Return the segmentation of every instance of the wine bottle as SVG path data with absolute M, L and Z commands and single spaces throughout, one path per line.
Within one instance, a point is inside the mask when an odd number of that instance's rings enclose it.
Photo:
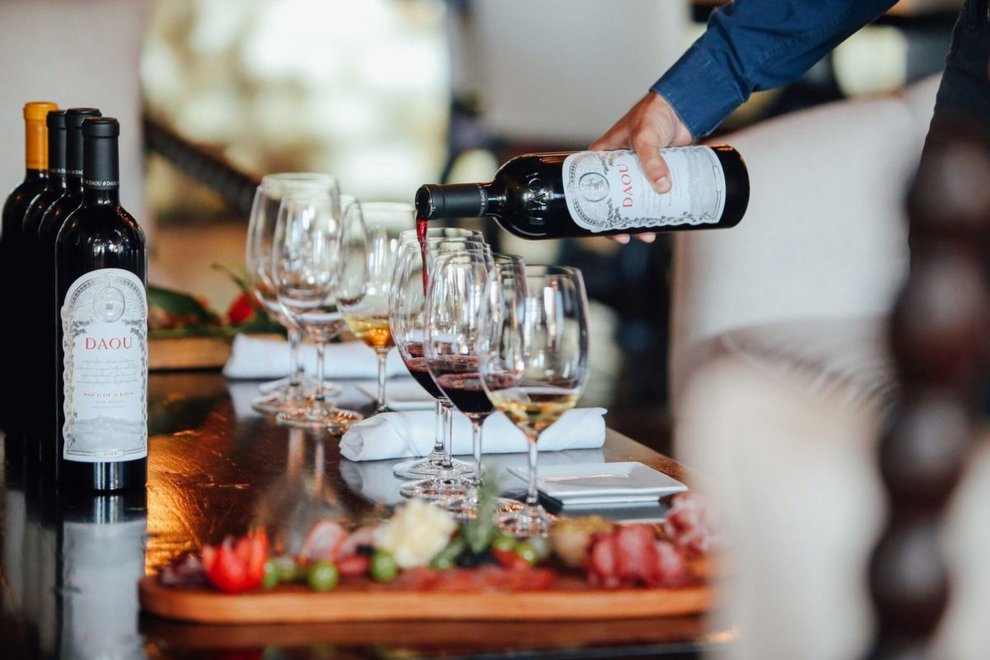
M 740 222 L 748 206 L 749 186 L 747 169 L 739 152 L 727 145 L 668 148 L 661 150 L 670 170 L 672 189 L 666 194 L 657 194 L 643 173 L 637 157 L 630 150 L 539 153 L 517 156 L 500 167 L 491 181 L 486 183 L 422 185 L 416 193 L 416 209 L 420 220 L 489 216 L 504 229 L 525 239 L 549 239 L 626 233 L 695 230 L 733 227 Z
M 21 310 L 23 277 L 20 271 L 22 251 L 21 230 L 24 215 L 30 203 L 44 188 L 47 182 L 47 142 L 46 117 L 49 111 L 58 109 L 57 104 L 46 101 L 25 103 L 23 110 L 25 129 L 25 174 L 23 180 L 10 192 L 3 205 L 0 228 L 0 296 L 9 310 Z M 0 331 L 0 363 L 9 364 L 13 359 L 19 337 L 19 326 L 15 323 L 1 323 Z M 12 395 L 0 397 L 0 422 L 8 432 L 13 430 L 21 416 L 17 413 L 24 398 Z
M 57 476 L 60 489 L 108 491 L 142 487 L 146 484 L 147 436 L 147 257 L 144 233 L 133 216 L 119 204 L 118 120 L 107 117 L 88 117 L 83 123 L 84 150 L 83 203 L 69 215 L 55 243 L 56 288 L 61 322 L 57 328 L 59 417 Z
M 66 190 L 66 133 L 65 122 L 66 110 L 53 110 L 47 114 L 48 172 L 46 186 L 27 207 L 21 226 L 22 247 L 21 252 L 22 265 L 20 272 L 22 277 L 31 282 L 53 279 L 54 255 L 50 249 L 46 254 L 41 249 L 38 232 L 41 220 L 45 212 Z M 50 310 L 54 304 L 54 294 L 52 289 L 41 289 L 23 297 L 21 308 L 29 321 L 19 326 L 21 336 L 17 343 L 24 352 L 33 356 L 50 355 L 49 359 L 42 363 L 47 366 L 54 362 L 54 340 L 45 341 L 45 336 L 54 337 L 54 327 L 49 323 L 52 316 Z M 23 374 L 25 389 L 40 395 L 37 404 L 31 407 L 46 417 L 54 411 L 53 401 L 54 389 L 44 368 L 32 368 Z M 52 329 L 49 333 L 41 332 L 41 326 Z
M 35 296 L 38 306 L 36 331 L 39 350 L 36 355 L 38 382 L 37 394 L 38 406 L 43 412 L 43 419 L 51 419 L 50 427 L 38 430 L 43 439 L 39 448 L 41 456 L 41 467 L 51 475 L 55 474 L 56 436 L 59 432 L 57 380 L 61 367 L 58 361 L 57 328 L 61 324 L 57 299 L 55 273 L 55 241 L 67 217 L 81 205 L 83 196 L 83 146 L 82 123 L 88 117 L 98 117 L 101 113 L 97 108 L 75 107 L 67 109 L 65 118 L 66 128 L 66 186 L 64 192 L 43 214 L 38 224 L 37 237 L 38 264 L 36 282 L 37 291 Z
M 21 224 L 21 231 L 29 250 L 33 252 L 40 222 L 44 214 L 51 205 L 65 193 L 67 184 L 66 155 L 66 110 L 54 110 L 49 112 L 46 119 L 47 133 L 47 171 L 46 184 L 39 194 L 28 205 Z

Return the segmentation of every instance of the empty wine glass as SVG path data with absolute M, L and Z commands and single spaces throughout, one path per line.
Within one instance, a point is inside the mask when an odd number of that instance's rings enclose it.
M 330 174 L 303 172 L 284 172 L 265 175 L 256 190 L 249 217 L 245 256 L 245 265 L 252 294 L 269 315 L 286 328 L 292 370 L 287 377 L 259 385 L 262 395 L 251 403 L 255 409 L 269 414 L 295 409 L 302 406 L 316 382 L 306 376 L 300 353 L 303 331 L 278 301 L 272 274 L 272 249 L 278 210 L 284 191 L 308 189 L 325 190 L 335 197 L 337 193 L 336 179 Z
M 482 384 L 495 408 L 506 414 L 525 434 L 528 440 L 528 474 L 525 507 L 497 515 L 498 525 L 508 533 L 521 537 L 545 535 L 552 519 L 539 503 L 537 483 L 538 442 L 540 435 L 564 413 L 575 406 L 587 381 L 588 339 L 587 301 L 582 275 L 578 269 L 560 266 L 530 266 L 524 267 L 521 277 L 508 269 L 495 269 L 488 281 L 491 304 L 484 316 L 478 359 Z
M 375 351 L 378 360 L 376 413 L 389 411 L 386 401 L 387 357 L 394 344 L 389 323 L 388 308 L 389 295 L 399 242 L 388 235 L 387 226 L 409 225 L 415 219 L 415 210 L 411 204 L 386 202 L 361 202 L 356 200 L 344 207 L 340 262 L 341 274 L 338 297 L 343 317 L 352 333 L 360 340 Z
M 422 349 L 423 325 L 408 325 L 398 337 L 396 334 L 395 319 L 400 307 L 406 306 L 422 308 L 425 292 L 425 276 L 422 266 L 424 246 L 420 242 L 415 230 L 403 230 L 399 237 L 399 249 L 394 270 L 389 302 L 390 327 L 400 355 L 409 372 L 436 400 L 436 430 L 434 446 L 429 454 L 423 458 L 399 463 L 393 467 L 393 473 L 400 478 L 421 479 L 435 475 L 441 469 L 444 462 L 446 430 L 449 426 L 450 405 L 436 386 L 428 371 Z M 428 242 L 440 239 L 485 244 L 483 235 L 480 231 L 458 228 L 428 228 L 423 240 Z M 419 278 L 405 277 L 399 282 L 399 276 L 403 270 L 406 260 L 414 260 L 410 267 L 418 270 Z M 469 469 L 461 461 L 451 460 L 453 467 L 460 470 Z
M 478 504 L 478 489 L 484 477 L 482 470 L 482 425 L 495 408 L 482 386 L 477 357 L 481 332 L 481 319 L 489 313 L 483 308 L 490 303 L 486 293 L 487 279 L 494 268 L 508 268 L 522 274 L 523 260 L 515 255 L 493 255 L 484 250 L 467 249 L 440 255 L 436 258 L 429 282 L 426 305 L 427 322 L 424 349 L 429 369 L 437 385 L 454 407 L 470 419 L 472 430 L 472 447 L 474 476 L 464 497 L 447 503 L 446 507 L 465 517 L 476 515 Z
M 340 247 L 340 217 L 339 200 L 329 192 L 307 189 L 285 191 L 279 207 L 273 248 L 272 269 L 278 300 L 317 348 L 317 385 L 314 394 L 308 398 L 303 406 L 278 413 L 276 419 L 284 425 L 308 428 L 324 428 L 333 434 L 343 433 L 354 422 L 364 418 L 358 412 L 335 407 L 326 397 L 324 388 L 325 346 L 345 328 L 337 305 L 338 263 Z
M 459 461 L 455 462 L 451 455 L 452 404 L 436 383 L 429 368 L 424 345 L 427 327 L 426 288 L 436 257 L 441 254 L 474 249 L 490 252 L 490 247 L 472 238 L 426 238 L 422 246 L 416 242 L 404 244 L 400 250 L 390 303 L 389 318 L 396 344 L 409 371 L 417 380 L 438 402 L 438 423 L 442 444 L 442 457 L 438 464 L 429 466 L 431 471 L 428 476 L 402 486 L 399 492 L 405 496 L 447 501 L 464 495 L 470 485 L 459 478 L 471 472 L 471 467 Z

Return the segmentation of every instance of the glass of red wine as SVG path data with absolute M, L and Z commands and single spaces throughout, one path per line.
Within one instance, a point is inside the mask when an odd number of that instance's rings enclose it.
M 518 537 L 541 536 L 547 534 L 552 518 L 538 502 L 537 470 L 538 442 L 541 434 L 577 403 L 584 389 L 588 374 L 588 321 L 587 300 L 582 275 L 578 269 L 561 266 L 525 266 L 521 277 L 504 269 L 495 271 L 488 281 L 490 305 L 482 320 L 481 339 L 478 352 L 478 366 L 483 386 L 495 408 L 504 413 L 528 438 L 528 474 L 525 507 L 499 514 L 496 521 L 504 531 Z
M 389 298 L 389 322 L 395 344 L 404 363 L 410 373 L 437 402 L 436 435 L 432 451 L 424 458 L 398 463 L 393 469 L 393 473 L 400 478 L 411 479 L 422 479 L 434 476 L 443 467 L 445 450 L 445 432 L 449 425 L 450 403 L 436 385 L 429 373 L 423 351 L 423 323 L 413 324 L 406 308 L 422 310 L 425 298 L 425 271 L 422 267 L 425 244 L 443 238 L 448 247 L 470 243 L 485 245 L 483 234 L 479 231 L 460 228 L 429 228 L 420 239 L 416 230 L 403 230 L 399 236 L 399 252 L 396 258 Z M 398 281 L 407 260 L 412 260 L 408 267 L 416 269 L 419 279 L 404 277 L 402 281 Z M 462 462 L 455 459 L 450 461 L 455 469 L 463 472 L 470 468 Z M 397 325 L 400 315 L 403 326 L 400 330 L 402 337 L 396 335 Z
M 472 517 L 478 514 L 478 491 L 484 477 L 482 466 L 482 425 L 495 409 L 483 387 L 478 370 L 477 355 L 481 330 L 481 319 L 487 312 L 486 286 L 489 275 L 497 268 L 513 269 L 520 274 L 524 266 L 523 260 L 515 255 L 492 254 L 486 250 L 466 249 L 438 255 L 431 270 L 426 303 L 427 323 L 424 348 L 430 372 L 436 384 L 456 408 L 471 421 L 474 476 L 469 478 L 466 496 L 446 502 L 446 507 L 461 517 Z
M 401 487 L 399 492 L 406 497 L 418 497 L 443 503 L 464 496 L 469 484 L 460 478 L 472 472 L 470 466 L 452 458 L 451 443 L 452 403 L 437 385 L 430 371 L 425 349 L 427 326 L 426 289 L 423 284 L 429 281 L 437 255 L 470 250 L 482 250 L 490 254 L 490 246 L 470 238 L 457 237 L 453 238 L 427 238 L 422 245 L 407 242 L 400 248 L 390 301 L 389 318 L 393 336 L 402 359 L 413 376 L 438 402 L 437 425 L 442 444 L 442 454 L 438 464 L 427 463 L 429 474 Z

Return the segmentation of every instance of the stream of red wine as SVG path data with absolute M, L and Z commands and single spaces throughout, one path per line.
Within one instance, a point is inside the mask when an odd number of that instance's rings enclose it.
M 424 218 L 417 217 L 416 222 L 416 233 L 420 248 L 422 260 L 422 276 L 424 297 L 426 294 L 428 283 L 426 242 L 427 232 L 429 225 L 429 221 Z

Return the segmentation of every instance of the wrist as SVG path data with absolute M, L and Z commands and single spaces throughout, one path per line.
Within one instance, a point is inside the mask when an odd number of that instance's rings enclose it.
M 674 107 L 664 95 L 656 90 L 650 90 L 655 97 L 654 102 L 657 108 L 661 120 L 665 125 L 670 127 L 670 135 L 671 133 L 670 145 L 675 146 L 686 146 L 694 143 L 695 137 L 685 122 Z

